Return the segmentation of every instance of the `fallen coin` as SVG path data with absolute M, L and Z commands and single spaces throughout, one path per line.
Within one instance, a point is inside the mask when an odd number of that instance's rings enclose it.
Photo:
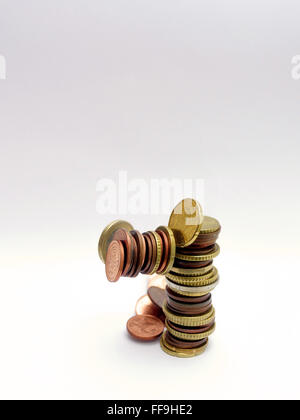
M 150 341 L 155 339 L 159 337 L 163 333 L 164 329 L 164 323 L 159 319 L 153 316 L 149 315 L 136 315 L 128 320 L 127 325 L 127 329 L 130 335 L 136 339 L 143 341 Z

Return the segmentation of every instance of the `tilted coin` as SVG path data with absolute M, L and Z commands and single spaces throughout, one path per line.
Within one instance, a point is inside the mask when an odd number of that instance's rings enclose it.
M 109 245 L 112 240 L 114 232 L 119 229 L 125 229 L 129 231 L 133 229 L 133 227 L 129 222 L 121 220 L 115 220 L 105 227 L 100 237 L 98 244 L 98 253 L 101 260 L 105 263 L 107 251 Z
M 147 233 L 143 233 L 144 241 L 145 239 L 146 250 L 146 254 L 144 263 L 141 269 L 141 273 L 144 274 L 148 274 L 149 272 L 149 268 L 152 262 L 153 251 L 152 244 L 152 243 L 149 236 L 148 237 Z
M 162 240 L 159 234 L 156 232 L 151 231 L 151 232 L 148 233 L 153 237 L 155 241 L 156 257 L 155 264 L 151 271 L 150 271 L 149 275 L 156 273 L 158 268 L 159 268 L 161 262 L 162 252 Z
M 107 253 L 105 267 L 107 279 L 111 282 L 116 282 L 121 276 L 123 271 L 125 254 L 123 245 L 121 241 L 113 240 L 110 244 Z
M 130 233 L 134 238 L 136 242 L 137 246 L 137 254 L 138 258 L 133 275 L 133 277 L 136 277 L 140 272 L 145 260 L 146 252 L 146 247 L 145 240 L 143 236 L 140 232 L 136 230 L 132 230 Z
M 203 214 L 202 209 L 199 203 L 195 200 L 190 198 L 186 198 L 179 203 L 174 209 L 170 217 L 168 226 L 172 229 L 175 237 L 177 247 L 185 247 L 191 245 L 196 239 L 200 232 L 203 219 Z
M 154 288 L 154 286 L 165 290 L 166 288 L 166 281 L 165 276 L 156 274 L 153 275 L 148 277 L 148 285 L 147 287 L 149 288 L 153 286 Z
M 164 226 L 160 226 L 155 230 L 158 231 L 162 231 L 167 236 L 169 248 L 169 256 L 168 261 L 165 267 L 159 274 L 163 275 L 170 271 L 172 268 L 174 263 L 176 250 L 176 243 L 175 238 L 173 232 L 169 227 Z
M 166 291 L 163 289 L 159 287 L 152 286 L 148 288 L 147 293 L 152 303 L 159 307 L 161 310 L 166 297 Z
M 134 248 L 134 244 L 133 239 L 129 232 L 125 229 L 122 228 L 115 231 L 113 235 L 113 240 L 117 240 L 121 241 L 124 246 L 125 254 L 125 262 L 124 269 L 122 275 L 125 276 L 127 275 L 131 268 L 133 260 Z
M 164 320 L 165 318 L 164 314 L 161 308 L 155 304 L 151 301 L 148 295 L 145 295 L 140 298 L 137 300 L 135 311 L 136 311 L 136 315 L 151 315 L 161 319 Z
M 162 273 L 166 269 L 168 262 L 169 258 L 169 254 L 170 250 L 169 247 L 169 243 L 167 235 L 162 231 L 158 230 L 156 230 L 157 234 L 160 236 L 162 244 L 162 253 L 160 265 L 156 271 L 158 274 Z
M 132 243 L 133 249 L 133 251 L 131 261 L 131 266 L 129 269 L 129 270 L 126 275 L 128 277 L 133 277 L 134 272 L 135 273 L 138 262 L 139 255 L 138 254 L 138 248 L 137 243 L 133 235 L 129 232 L 128 233 L 128 234 L 130 237 Z
M 204 216 L 200 231 L 200 235 L 203 234 L 213 233 L 221 229 L 220 222 L 219 224 L 218 220 L 212 217 L 208 216 Z
M 136 315 L 129 319 L 127 323 L 127 329 L 130 335 L 136 339 L 143 341 L 150 341 L 155 339 L 159 337 L 163 333 L 164 329 L 164 323 L 160 319 L 150 315 Z

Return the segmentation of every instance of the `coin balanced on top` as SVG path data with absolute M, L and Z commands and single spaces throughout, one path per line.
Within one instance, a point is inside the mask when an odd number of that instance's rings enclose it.
M 135 310 L 135 314 L 127 323 L 127 331 L 135 340 L 146 341 L 154 340 L 160 337 L 161 348 L 169 355 L 186 358 L 195 356 L 204 352 L 207 347 L 209 336 L 215 331 L 215 310 L 213 306 L 211 293 L 219 282 L 219 274 L 213 263 L 213 259 L 219 254 L 220 250 L 217 241 L 221 228 L 219 222 L 214 218 L 204 215 L 200 204 L 194 199 L 188 198 L 183 200 L 175 207 L 170 216 L 168 226 L 159 226 L 155 230 L 141 233 L 128 222 L 123 220 L 112 221 L 103 231 L 98 242 L 98 251 L 100 259 L 104 263 L 107 279 L 111 282 L 116 282 L 122 277 L 135 277 L 141 274 L 150 275 L 146 294 L 138 299 Z

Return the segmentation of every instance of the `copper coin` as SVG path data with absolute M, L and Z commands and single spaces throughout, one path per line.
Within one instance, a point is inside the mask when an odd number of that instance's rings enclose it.
M 151 301 L 148 295 L 145 295 L 140 298 L 137 301 L 135 310 L 137 315 L 151 315 L 161 319 L 165 319 L 164 313 L 163 313 L 162 309 L 155 304 Z
M 153 286 L 149 288 L 147 292 L 149 297 L 153 304 L 154 304 L 161 309 L 162 309 L 163 304 L 166 299 L 166 292 L 164 289 L 157 287 Z
M 194 297 L 190 296 L 186 296 L 178 294 L 167 286 L 166 289 L 167 295 L 176 300 L 180 302 L 189 303 L 199 303 L 207 301 L 211 296 L 209 293 L 203 296 Z
M 125 254 L 125 263 L 122 275 L 126 276 L 132 265 L 132 261 L 134 249 L 132 238 L 128 231 L 124 229 L 119 229 L 114 233 L 113 238 L 113 240 L 117 240 L 121 241 L 124 246 Z
M 166 288 L 166 281 L 165 276 L 156 274 L 149 276 L 148 281 L 148 288 L 152 287 L 157 287 L 165 290 Z
M 145 240 L 143 236 L 140 232 L 136 230 L 133 230 L 129 233 L 131 233 L 135 240 L 137 245 L 137 250 L 138 258 L 133 275 L 133 277 L 136 277 L 140 272 L 145 260 L 146 252 L 146 247 Z
M 167 303 L 171 310 L 183 315 L 200 315 L 210 310 L 210 309 L 212 305 L 212 300 L 211 298 L 206 301 L 199 303 L 184 303 L 176 301 L 169 297 L 167 299 Z
M 164 323 L 159 319 L 153 316 L 149 315 L 136 315 L 128 320 L 127 325 L 127 329 L 130 335 L 135 338 L 142 341 L 150 341 L 155 339 L 159 337 L 163 333 L 164 329 Z
M 208 340 L 207 338 L 201 339 L 202 340 L 192 341 L 184 340 L 174 337 L 168 330 L 165 336 L 166 343 L 172 346 L 179 348 L 192 348 L 201 347 L 201 346 L 206 344 Z
M 124 251 L 124 247 L 121 241 L 113 240 L 110 244 L 107 251 L 106 258 L 105 267 L 107 279 L 111 282 L 116 282 L 121 276 L 123 271 L 125 254 Z
M 156 231 L 160 236 L 162 243 L 162 253 L 161 262 L 159 267 L 157 271 L 158 274 L 164 271 L 168 263 L 170 255 L 169 256 L 170 250 L 169 241 L 167 236 L 164 232 L 160 230 L 156 230 Z
M 145 257 L 144 262 L 141 268 L 141 273 L 144 273 L 145 268 L 146 268 L 149 263 L 149 257 L 150 249 L 148 241 L 148 239 L 143 233 L 142 235 L 144 239 L 145 245 Z
M 182 268 L 191 268 L 189 269 L 196 268 L 201 268 L 206 266 L 210 264 L 212 264 L 213 260 L 206 261 L 201 262 L 195 261 L 187 261 L 181 260 L 176 258 L 174 264 L 175 267 Z
M 192 246 L 195 247 L 199 247 L 201 248 L 210 246 L 214 244 L 217 240 L 221 229 L 218 230 L 218 231 L 211 233 L 203 234 L 199 234 L 199 235 L 195 241 Z
M 132 257 L 131 266 L 127 274 L 125 275 L 128 277 L 133 277 L 133 275 L 135 271 L 138 260 L 138 249 L 136 241 L 132 234 L 129 232 L 130 237 L 131 237 L 133 248 L 133 252 Z
M 199 334 L 204 333 L 208 331 L 214 326 L 215 322 L 215 320 L 214 320 L 210 323 L 208 325 L 199 327 L 181 326 L 174 323 L 169 320 L 167 320 L 167 322 L 171 328 L 179 332 L 185 333 L 190 334 L 188 333 L 195 334 Z
M 143 233 L 143 236 L 145 240 L 147 250 L 146 255 L 144 266 L 142 268 L 141 273 L 143 274 L 147 274 L 150 272 L 149 269 L 150 266 L 152 261 L 153 250 L 152 243 L 149 236 L 145 233 Z
M 215 250 L 215 245 L 213 245 L 205 248 L 201 248 L 197 247 L 192 248 L 186 247 L 188 248 L 180 248 L 180 253 L 184 255 L 205 255 L 209 254 Z
M 151 231 L 147 232 L 146 233 L 150 239 L 152 244 L 152 256 L 151 263 L 149 267 L 148 273 L 152 273 L 156 263 L 157 255 L 157 244 L 154 236 Z

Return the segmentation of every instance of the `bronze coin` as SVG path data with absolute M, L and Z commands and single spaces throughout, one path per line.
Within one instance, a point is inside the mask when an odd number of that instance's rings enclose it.
M 170 307 L 171 311 L 174 311 L 183 315 L 199 315 L 204 314 L 204 313 L 209 311 L 212 305 L 212 299 L 210 298 L 206 301 L 199 303 L 184 303 L 174 300 L 168 296 L 167 301 L 168 306 Z
M 130 335 L 136 339 L 143 341 L 150 341 L 155 339 L 159 337 L 163 333 L 164 329 L 164 323 L 159 319 L 153 316 L 149 315 L 136 315 L 128 320 L 127 325 L 127 329 Z
M 199 268 L 204 267 L 210 264 L 212 264 L 213 260 L 206 261 L 201 262 L 195 261 L 187 261 L 181 260 L 176 258 L 174 264 L 175 267 L 182 268 L 191 268 L 189 269 L 196 268 L 196 269 Z
M 166 299 L 166 291 L 163 289 L 158 287 L 152 286 L 153 287 L 149 287 L 147 292 L 149 297 L 153 304 L 154 304 L 161 309 L 162 309 L 163 304 Z
M 125 256 L 124 247 L 121 241 L 113 240 L 110 244 L 107 251 L 106 258 L 105 267 L 107 279 L 111 282 L 116 282 L 121 276 L 123 271 L 124 263 Z
M 144 265 L 142 268 L 141 273 L 143 274 L 147 274 L 151 271 L 149 271 L 150 264 L 151 266 L 153 252 L 152 243 L 149 236 L 148 237 L 147 233 L 143 233 L 143 236 L 145 240 L 147 252 L 146 251 L 146 256 Z
M 136 266 L 138 262 L 138 250 L 137 243 L 133 235 L 129 232 L 130 237 L 131 237 L 133 248 L 133 253 L 132 257 L 131 266 L 127 274 L 125 275 L 128 277 L 133 277 L 133 275 L 136 269 Z
M 137 315 L 151 315 L 161 319 L 164 320 L 165 318 L 164 314 L 161 308 L 160 308 L 155 304 L 151 301 L 148 295 L 145 295 L 140 298 L 137 301 L 135 310 Z
M 193 349 L 191 348 L 201 347 L 201 346 L 206 344 L 209 338 L 205 338 L 200 340 L 195 341 L 183 340 L 175 337 L 168 331 L 167 330 L 165 337 L 166 343 L 172 346 L 179 348 L 188 348 Z
M 215 250 L 215 246 L 213 245 L 205 248 L 193 247 L 195 248 L 186 247 L 188 248 L 180 248 L 180 253 L 184 255 L 205 255 L 209 254 Z
M 181 326 L 174 323 L 169 320 L 167 320 L 167 322 L 171 328 L 179 332 L 190 334 L 200 334 L 204 333 L 208 331 L 214 326 L 215 322 L 215 320 L 214 320 L 210 323 L 208 325 L 199 327 Z
M 190 296 L 186 296 L 178 294 L 167 286 L 166 289 L 167 295 L 171 297 L 173 299 L 179 302 L 190 303 L 199 303 L 207 301 L 210 297 L 211 299 L 211 294 L 209 293 L 203 296 L 194 297 Z
M 146 247 L 145 240 L 143 236 L 140 232 L 136 230 L 133 230 L 129 233 L 131 233 L 135 240 L 137 245 L 137 250 L 138 258 L 134 273 L 133 272 L 133 277 L 136 277 L 140 272 L 145 260 L 146 252 Z
M 156 274 L 155 275 L 149 276 L 148 281 L 148 288 L 152 287 L 153 286 L 160 288 L 165 290 L 166 288 L 166 281 L 165 276 Z
M 125 263 L 122 275 L 126 276 L 131 267 L 134 249 L 132 238 L 128 231 L 124 229 L 119 229 L 114 233 L 113 238 L 113 240 L 117 240 L 121 241 L 124 246 L 125 254 Z
M 214 245 L 218 238 L 221 229 L 220 229 L 217 231 L 212 233 L 202 234 L 200 233 L 196 240 L 195 241 L 192 246 L 195 247 L 201 247 L 199 248 L 207 247 L 213 245 Z
M 164 271 L 168 263 L 170 255 L 169 256 L 170 250 L 169 241 L 167 236 L 164 232 L 160 230 L 156 230 L 160 237 L 162 242 L 162 253 L 161 262 L 159 267 L 157 271 L 158 274 Z
M 149 273 L 152 273 L 154 268 L 156 264 L 157 254 L 157 244 L 154 236 L 152 232 L 150 231 L 146 233 L 148 234 L 152 244 L 152 252 L 153 250 L 152 256 L 152 260 L 149 269 Z

